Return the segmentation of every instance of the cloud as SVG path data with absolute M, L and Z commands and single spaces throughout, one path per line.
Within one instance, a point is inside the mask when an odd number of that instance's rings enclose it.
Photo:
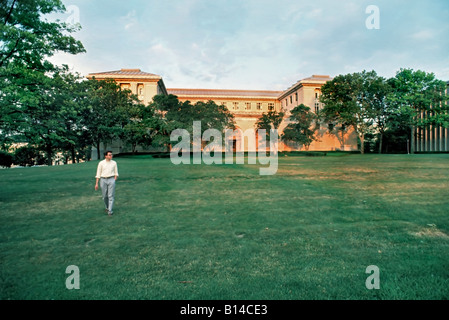
M 126 16 L 123 16 L 119 18 L 119 20 L 125 30 L 129 30 L 135 26 L 138 25 L 138 21 L 136 17 L 136 10 L 134 9 L 129 12 L 128 12 Z
M 426 40 L 430 40 L 434 39 L 435 33 L 434 31 L 428 30 L 421 30 L 411 35 L 410 37 L 413 39 L 421 41 Z
M 433 0 L 431 5 L 421 2 L 377 0 L 375 4 L 380 8 L 380 30 L 367 30 L 365 22 L 368 16 L 364 9 L 373 2 L 366 0 L 337 1 L 331 0 L 318 0 L 313 2 L 300 0 L 214 0 L 173 0 L 165 2 L 153 0 L 140 0 L 121 2 L 79 0 L 78 4 L 83 30 L 73 35 L 85 45 L 87 53 L 67 59 L 73 66 L 87 72 L 115 70 L 121 67 L 134 67 L 163 76 L 167 87 L 239 88 L 272 89 L 286 88 L 301 78 L 316 74 L 328 74 L 332 76 L 342 73 L 373 69 L 385 76 L 393 75 L 401 67 L 420 68 L 436 74 L 447 75 L 449 45 L 447 41 L 449 8 L 446 0 Z M 62 0 L 68 5 L 69 0 Z

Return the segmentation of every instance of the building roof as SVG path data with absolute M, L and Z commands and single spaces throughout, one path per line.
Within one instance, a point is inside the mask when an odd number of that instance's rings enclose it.
M 328 75 L 312 75 L 312 76 L 299 81 L 305 82 L 306 81 L 328 81 L 333 79 Z
M 137 78 L 163 79 L 162 78 L 162 77 L 158 75 L 146 72 L 144 72 L 139 69 L 122 69 L 118 70 L 112 71 L 93 73 L 88 74 L 88 78 L 92 77 L 101 78 L 107 78 L 111 77 L 112 78 L 116 77 Z
M 311 77 L 305 78 L 301 80 L 299 80 L 289 88 L 281 93 L 278 97 L 281 100 L 285 97 L 291 94 L 302 86 L 306 85 L 307 84 L 323 84 L 333 79 L 328 75 L 312 75 Z
M 239 97 L 250 98 L 248 97 L 257 98 L 270 98 L 275 99 L 283 92 L 281 91 L 257 90 L 243 90 L 221 89 L 194 89 L 168 88 L 167 91 L 170 94 L 181 96 L 192 96 L 199 97 L 204 96 L 211 97 L 209 96 L 225 98 L 235 97 Z
M 241 98 L 264 99 L 278 99 L 280 100 L 292 93 L 302 86 L 309 84 L 313 85 L 318 84 L 323 84 L 333 79 L 327 75 L 312 75 L 312 76 L 298 81 L 285 91 L 259 90 L 244 90 L 222 89 L 197 89 L 175 88 L 166 89 L 161 76 L 152 73 L 144 72 L 139 69 L 125 69 L 123 68 L 119 70 L 95 73 L 91 73 L 86 77 L 90 79 L 93 77 L 101 79 L 105 79 L 109 78 L 114 79 L 149 79 L 158 80 L 164 91 L 166 90 L 168 94 L 172 94 L 181 97 L 191 97 L 206 98 L 210 97 L 219 98 Z

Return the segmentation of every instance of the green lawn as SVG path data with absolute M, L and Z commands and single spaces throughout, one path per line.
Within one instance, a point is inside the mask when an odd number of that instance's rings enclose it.
M 96 162 L 53 167 L 0 169 L 0 299 L 335 299 L 449 299 L 449 155 L 351 155 L 329 154 L 324 157 L 280 156 L 277 174 L 270 176 L 259 176 L 259 165 L 174 165 L 167 159 L 144 156 L 114 158 L 119 166 L 120 178 L 117 182 L 115 215 L 110 217 L 104 213 L 100 191 L 94 191 Z M 80 269 L 80 290 L 67 290 L 65 268 L 74 264 Z M 377 265 L 380 271 L 380 289 L 368 290 L 365 285 L 368 265 Z

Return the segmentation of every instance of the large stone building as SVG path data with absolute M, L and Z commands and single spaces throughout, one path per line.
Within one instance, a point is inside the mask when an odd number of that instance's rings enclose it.
M 322 107 L 318 99 L 321 93 L 321 86 L 332 79 L 328 76 L 316 75 L 299 81 L 284 91 L 254 90 L 195 89 L 179 88 L 166 88 L 161 76 L 141 71 L 140 69 L 121 69 L 121 70 L 88 74 L 88 79 L 94 78 L 98 80 L 107 79 L 113 79 L 123 88 L 130 89 L 145 105 L 151 102 L 153 97 L 157 94 L 172 94 L 177 96 L 180 101 L 188 100 L 194 103 L 200 101 L 207 101 L 211 100 L 220 105 L 224 105 L 234 114 L 236 127 L 244 132 L 249 129 L 256 130 L 255 124 L 262 114 L 272 110 L 285 112 L 285 117 L 279 129 L 279 135 L 288 123 L 291 109 L 303 103 L 315 113 Z M 322 124 L 318 132 L 318 140 L 310 144 L 309 151 L 324 151 L 343 150 L 348 151 L 357 150 L 357 137 L 355 133 L 347 130 L 341 130 L 341 127 L 335 127 L 330 134 L 328 124 Z M 112 149 L 114 153 L 129 152 L 129 147 L 120 141 L 116 141 L 107 147 Z M 304 150 L 304 145 L 286 144 L 281 142 L 278 147 L 280 151 Z M 248 151 L 248 147 L 244 144 L 242 148 Z M 236 141 L 239 146 L 243 141 Z M 139 151 L 152 151 L 139 149 Z

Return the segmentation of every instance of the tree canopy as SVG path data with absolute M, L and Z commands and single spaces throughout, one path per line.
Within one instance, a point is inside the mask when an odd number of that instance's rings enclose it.
M 414 152 L 415 139 L 414 128 L 423 128 L 430 125 L 437 125 L 445 128 L 449 127 L 448 96 L 445 92 L 447 85 L 444 81 L 436 79 L 435 74 L 425 72 L 420 70 L 406 69 L 400 69 L 393 78 L 389 79 L 388 82 L 392 89 L 389 99 L 390 108 L 389 121 L 392 126 L 398 127 L 407 128 L 409 132 L 410 142 L 410 153 Z
M 282 134 L 281 139 L 286 142 L 293 142 L 298 143 L 305 146 L 306 149 L 308 149 L 311 143 L 317 140 L 316 133 L 316 129 L 312 124 L 317 120 L 317 116 L 314 113 L 310 112 L 310 108 L 303 104 L 300 105 L 291 110 L 291 114 L 289 118 L 289 122 L 284 129 Z
M 361 145 L 360 153 L 364 153 L 364 140 L 365 136 L 373 126 L 375 117 L 378 113 L 381 106 L 376 99 L 376 91 L 373 85 L 380 81 L 375 71 L 368 72 L 364 71 L 362 72 L 336 76 L 336 77 L 322 86 L 322 94 L 320 99 L 324 106 L 321 111 L 321 115 L 326 122 L 335 122 L 352 127 L 359 137 Z
M 42 16 L 51 13 L 65 12 L 65 8 L 61 0 L 0 0 L 0 68 L 12 68 L 8 71 L 13 72 L 16 67 L 25 67 L 32 70 L 43 70 L 47 71 L 55 67 L 46 59 L 58 52 L 66 52 L 72 54 L 77 54 L 85 51 L 82 43 L 71 36 L 70 34 L 79 30 L 81 25 L 72 25 L 59 21 L 49 21 Z
M 180 102 L 176 96 L 171 94 L 166 96 L 162 95 L 156 95 L 153 99 L 152 105 L 157 110 L 159 110 L 162 117 L 160 121 L 159 130 L 162 135 L 156 138 L 163 144 L 169 146 L 170 142 L 169 136 L 172 131 L 176 129 L 186 129 L 191 135 L 193 132 L 193 127 L 194 121 L 201 121 L 201 137 L 206 129 L 216 129 L 223 133 L 225 129 L 235 129 L 234 115 L 223 105 L 217 105 L 214 101 L 210 100 L 206 102 L 200 101 L 193 104 L 189 101 Z

